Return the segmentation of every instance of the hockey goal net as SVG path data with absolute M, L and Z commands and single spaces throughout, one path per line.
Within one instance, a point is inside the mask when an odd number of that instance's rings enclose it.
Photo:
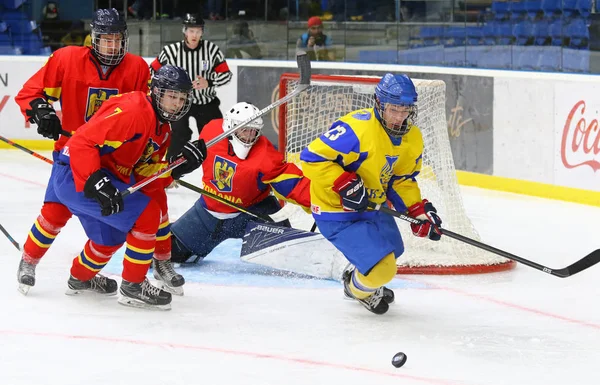
M 418 116 L 416 124 L 422 131 L 424 140 L 423 167 L 417 179 L 423 195 L 435 205 L 444 223 L 444 227 L 479 241 L 479 236 L 465 212 L 457 179 L 448 136 L 445 109 L 445 82 L 438 80 L 425 80 L 413 79 L 418 91 Z M 332 123 L 338 118 L 354 110 L 373 107 L 374 89 L 380 77 L 356 76 L 312 75 L 310 88 L 279 109 L 279 149 L 285 153 L 286 159 L 299 165 L 299 154 L 310 142 L 328 130 Z M 405 252 L 398 260 L 398 274 L 458 274 L 481 273 L 506 270 L 514 266 L 513 262 L 447 237 L 437 242 L 413 236 L 408 223 L 398 221 L 405 246 Z M 294 89 L 298 81 L 298 74 L 286 73 L 280 79 L 279 97 L 283 97 Z M 304 221 L 312 222 L 309 214 L 299 214 L 305 216 Z

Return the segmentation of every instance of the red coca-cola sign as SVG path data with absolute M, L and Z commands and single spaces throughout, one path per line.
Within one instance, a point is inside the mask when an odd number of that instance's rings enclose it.
M 563 131 L 561 143 L 561 157 L 563 165 L 567 168 L 570 169 L 582 166 L 588 166 L 592 168 L 594 172 L 600 170 L 600 161 L 596 158 L 600 152 L 600 133 L 598 119 L 594 118 L 588 121 L 585 116 L 586 110 L 586 104 L 584 100 L 579 100 L 573 107 L 569 113 Z

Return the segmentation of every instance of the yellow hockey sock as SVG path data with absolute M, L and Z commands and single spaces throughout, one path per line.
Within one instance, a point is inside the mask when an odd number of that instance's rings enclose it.
M 374 293 L 378 288 L 386 284 L 392 280 L 396 274 L 397 270 L 396 261 L 393 252 L 386 256 L 375 265 L 367 275 L 362 274 L 355 269 L 348 286 L 353 296 L 358 299 L 363 299 L 368 297 Z

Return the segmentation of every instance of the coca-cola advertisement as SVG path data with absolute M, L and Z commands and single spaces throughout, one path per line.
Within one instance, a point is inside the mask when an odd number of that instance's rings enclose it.
M 598 122 L 600 115 L 600 101 L 597 96 L 600 92 L 600 86 L 589 84 L 584 87 L 577 84 L 559 84 L 556 86 L 555 111 L 555 184 L 578 188 L 600 191 L 600 128 Z

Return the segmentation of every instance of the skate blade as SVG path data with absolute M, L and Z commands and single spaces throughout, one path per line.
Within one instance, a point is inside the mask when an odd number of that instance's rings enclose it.
M 174 295 L 180 296 L 184 296 L 184 291 L 183 286 L 178 287 L 174 287 L 167 285 L 164 281 L 158 280 L 156 286 L 163 290 L 168 292 Z
M 68 288 L 67 288 L 65 292 L 66 295 L 73 296 L 81 295 L 81 294 L 85 295 L 102 296 L 102 297 L 109 296 L 113 296 L 117 294 L 117 292 L 105 293 L 101 293 L 96 291 L 90 290 L 79 290 Z
M 171 304 L 161 305 L 151 305 L 146 303 L 142 301 L 120 295 L 118 301 L 118 303 L 125 306 L 143 309 L 156 310 L 162 310 L 164 311 L 171 310 Z
M 24 295 L 27 296 L 29 290 L 33 287 L 28 285 L 23 284 L 19 284 L 18 289 L 19 292 Z

